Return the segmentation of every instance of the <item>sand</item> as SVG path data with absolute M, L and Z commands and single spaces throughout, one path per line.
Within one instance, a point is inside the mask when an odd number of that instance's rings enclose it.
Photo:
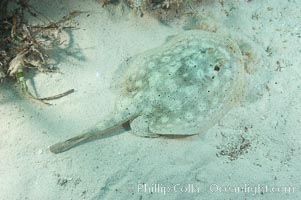
M 39 96 L 47 96 L 73 88 L 77 91 L 66 97 L 53 101 L 53 106 L 47 106 L 25 99 L 10 82 L 0 85 L 0 199 L 18 200 L 57 199 L 205 199 L 300 199 L 301 137 L 301 67 L 300 49 L 301 41 L 301 2 L 296 0 L 280 1 L 273 0 L 261 1 L 232 0 L 225 2 L 223 7 L 218 1 L 207 1 L 193 10 L 213 16 L 219 30 L 228 30 L 250 38 L 263 50 L 264 58 L 264 65 L 269 71 L 265 74 L 260 71 L 256 82 L 260 82 L 263 89 L 256 100 L 246 101 L 233 109 L 217 124 L 204 134 L 183 139 L 170 139 L 162 138 L 150 139 L 138 137 L 125 130 L 121 130 L 109 137 L 82 145 L 61 154 L 53 154 L 47 149 L 50 145 L 76 135 L 105 118 L 113 109 L 115 97 L 109 89 L 112 71 L 118 69 L 118 65 L 131 56 L 148 49 L 159 46 L 165 41 L 166 37 L 183 31 L 184 18 L 177 18 L 167 24 L 163 24 L 147 13 L 141 18 L 133 12 L 127 12 L 123 15 L 113 15 L 97 1 L 56 1 L 31 1 L 32 5 L 52 19 L 57 19 L 74 10 L 89 11 L 75 19 L 80 29 L 72 31 L 72 46 L 61 53 L 59 67 L 62 73 L 38 73 L 32 80 Z

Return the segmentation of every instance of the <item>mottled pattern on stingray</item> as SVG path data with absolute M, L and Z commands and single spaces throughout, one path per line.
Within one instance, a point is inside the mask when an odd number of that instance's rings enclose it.
M 154 133 L 163 134 L 190 135 L 205 132 L 230 110 L 241 94 L 243 83 L 243 66 L 242 55 L 238 46 L 233 41 L 226 37 L 211 33 L 200 31 L 186 31 L 186 32 L 170 38 L 160 47 L 147 51 L 132 58 L 126 62 L 116 75 L 116 79 L 114 87 L 120 93 L 120 99 L 117 104 L 121 110 L 131 105 L 142 115 L 147 115 L 149 123 L 149 130 Z

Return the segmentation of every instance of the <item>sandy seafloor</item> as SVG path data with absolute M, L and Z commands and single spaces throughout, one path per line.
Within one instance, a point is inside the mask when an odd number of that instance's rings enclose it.
M 88 143 L 61 154 L 51 154 L 48 149 L 50 145 L 76 135 L 106 117 L 113 110 L 114 96 L 109 89 L 112 71 L 117 69 L 118 65 L 131 56 L 148 49 L 159 46 L 165 41 L 166 37 L 183 31 L 183 20 L 178 18 L 166 25 L 162 24 L 154 17 L 147 14 L 140 18 L 133 13 L 112 16 L 97 1 L 41 1 L 37 4 L 31 1 L 36 8 L 52 19 L 57 19 L 74 10 L 89 11 L 90 17 L 84 14 L 76 18 L 79 29 L 72 31 L 72 46 L 61 53 L 59 67 L 62 73 L 39 73 L 33 79 L 40 96 L 47 96 L 72 88 L 76 89 L 76 93 L 52 102 L 53 106 L 47 106 L 25 99 L 16 91 L 16 87 L 7 83 L 0 86 L 0 199 L 9 200 L 64 199 L 68 200 L 87 199 L 261 199 L 301 199 L 301 68 L 301 1 L 293 0 L 281 0 L 252 1 L 234 0 L 226 1 L 224 7 L 217 1 L 208 1 L 194 9 L 200 12 L 209 13 L 227 29 L 252 38 L 263 50 L 264 64 L 269 70 L 269 76 L 259 76 L 266 89 L 258 100 L 245 103 L 232 109 L 223 119 L 205 134 L 184 139 L 168 139 L 162 138 L 150 139 L 137 137 L 129 131 L 122 131 L 110 137 Z M 246 184 L 250 191 L 216 191 L 216 187 L 242 187 Z M 276 188 L 291 187 L 291 192 L 271 192 L 272 187 Z M 251 187 L 269 187 L 269 191 L 251 192 Z M 193 185 L 194 191 L 179 190 L 187 184 Z M 138 190 L 139 184 L 145 184 L 147 190 Z M 171 186 L 171 191 L 163 194 L 163 186 L 168 190 L 167 186 Z M 155 189 L 158 184 L 162 190 Z

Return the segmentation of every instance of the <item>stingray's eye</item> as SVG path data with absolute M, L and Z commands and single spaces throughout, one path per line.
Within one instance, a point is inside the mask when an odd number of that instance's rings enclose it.
M 214 71 L 218 71 L 216 72 L 220 71 L 220 67 L 217 65 L 214 66 Z

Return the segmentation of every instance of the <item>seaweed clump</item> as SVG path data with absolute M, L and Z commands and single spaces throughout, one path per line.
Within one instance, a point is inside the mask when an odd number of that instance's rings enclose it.
M 142 17 L 143 17 L 144 13 L 147 12 L 151 14 L 155 15 L 162 20 L 165 21 L 175 16 L 180 15 L 186 13 L 186 8 L 190 8 L 190 11 L 197 4 L 201 2 L 203 0 L 103 0 L 103 7 L 109 5 L 117 5 L 121 4 L 126 6 L 132 9 Z
M 53 22 L 45 16 L 37 11 L 25 0 L 14 1 L 10 2 L 7 0 L 1 2 L 0 29 L 0 83 L 7 79 L 15 79 L 26 96 L 40 101 L 49 100 L 61 97 L 74 91 L 75 90 L 70 90 L 62 94 L 56 95 L 52 97 L 40 98 L 33 95 L 29 90 L 26 83 L 26 73 L 29 69 L 41 72 L 52 72 L 57 70 L 53 65 L 50 65 L 48 53 L 51 49 L 59 48 L 62 43 L 60 36 L 61 33 L 64 28 L 70 28 L 63 25 L 68 21 L 80 12 L 73 12 L 56 22 Z M 25 19 L 25 14 L 29 14 L 34 17 L 41 17 L 47 20 L 49 24 L 37 25 L 29 24 Z M 15 9 L 8 11 L 8 7 L 12 3 Z

